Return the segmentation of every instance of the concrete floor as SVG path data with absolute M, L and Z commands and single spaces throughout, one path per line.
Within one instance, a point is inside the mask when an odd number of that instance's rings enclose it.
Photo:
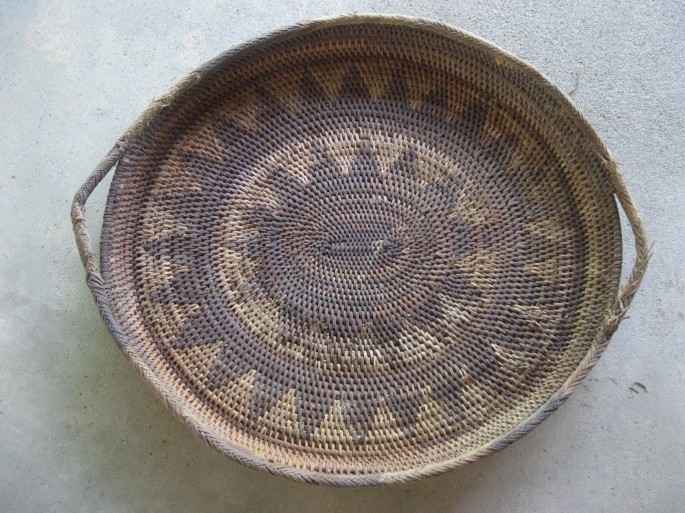
M 0 512 L 351 512 L 355 511 L 550 512 L 677 512 L 685 509 L 685 283 L 683 226 L 685 222 L 685 3 L 643 0 L 554 2 L 534 7 L 530 1 L 357 1 L 347 0 L 274 2 L 239 0 L 228 2 L 141 2 L 101 0 L 97 2 L 1 0 L 0 11 L 0 261 Z M 620 163 L 655 244 L 654 258 L 640 294 L 601 362 L 567 404 L 533 433 L 502 452 L 462 470 L 414 484 L 376 489 L 347 490 L 303 485 L 245 468 L 208 448 L 166 410 L 120 354 L 101 321 L 86 285 L 74 244 L 68 214 L 72 194 L 118 136 L 146 105 L 187 71 L 231 45 L 298 20 L 351 11 L 397 12 L 439 19 L 481 35 L 536 65 L 564 90 L 571 90 L 580 74 L 574 100 L 594 124 Z M 97 233 L 105 189 L 97 194 L 89 214 Z M 630 391 L 634 382 L 644 383 L 646 390 Z

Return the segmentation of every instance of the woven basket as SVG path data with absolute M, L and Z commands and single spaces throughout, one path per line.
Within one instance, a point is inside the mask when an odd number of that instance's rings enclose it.
M 355 15 L 300 24 L 232 49 L 191 74 L 151 106 L 121 138 L 75 196 L 72 217 L 88 281 L 107 326 L 128 358 L 176 414 L 215 449 L 252 467 L 307 482 L 354 486 L 408 481 L 454 469 L 506 446 L 534 428 L 568 397 L 600 357 L 638 288 L 650 256 L 643 225 L 614 162 L 593 129 L 565 96 L 534 69 L 481 39 L 439 23 L 400 17 Z M 84 221 L 84 203 L 97 184 L 116 165 L 104 218 L 99 269 Z M 622 242 L 618 205 L 624 209 L 635 236 L 636 264 L 621 290 Z

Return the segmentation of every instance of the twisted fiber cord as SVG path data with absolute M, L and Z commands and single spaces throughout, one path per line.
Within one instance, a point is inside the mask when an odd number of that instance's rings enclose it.
M 173 412 L 182 419 L 203 439 L 218 450 L 249 466 L 301 481 L 340 486 L 353 486 L 398 483 L 438 474 L 467 464 L 499 450 L 528 433 L 543 421 L 566 400 L 590 371 L 606 348 L 610 338 L 624 317 L 642 281 L 651 253 L 642 219 L 634 204 L 616 164 L 594 130 L 584 116 L 573 107 L 568 99 L 533 68 L 500 49 L 474 36 L 457 31 L 445 24 L 398 16 L 353 15 L 304 23 L 283 29 L 242 45 L 219 56 L 185 77 L 167 93 L 154 101 L 120 138 L 74 196 L 71 215 L 77 243 L 86 272 L 86 278 L 105 323 L 116 341 L 134 365 Z M 367 22 L 418 26 L 467 43 L 510 60 L 510 65 L 523 68 L 558 97 L 562 97 L 569 103 L 571 116 L 575 116 L 603 159 L 614 186 L 614 192 L 631 225 L 635 242 L 636 256 L 632 272 L 610 309 L 603 325 L 582 361 L 558 391 L 536 412 L 512 430 L 470 454 L 457 459 L 415 469 L 378 475 L 336 475 L 323 472 L 297 469 L 257 456 L 224 438 L 188 409 L 183 398 L 151 369 L 137 354 L 130 350 L 127 337 L 111 311 L 105 283 L 101 275 L 85 219 L 85 205 L 90 194 L 125 154 L 130 142 L 136 140 L 167 106 L 188 91 L 228 58 L 246 49 L 257 47 L 264 41 L 273 41 L 291 34 L 295 30 L 306 31 L 328 26 Z

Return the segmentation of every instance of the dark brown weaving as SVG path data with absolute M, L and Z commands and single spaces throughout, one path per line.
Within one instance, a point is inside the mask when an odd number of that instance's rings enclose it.
M 481 40 L 432 22 L 388 17 L 354 16 L 299 25 L 250 43 L 212 61 L 155 104 L 123 138 L 77 196 L 74 217 L 91 283 L 106 321 L 122 348 L 175 412 L 217 449 L 247 464 L 296 479 L 340 485 L 366 485 L 409 480 L 445 471 L 497 450 L 532 429 L 569 395 L 600 355 L 638 287 L 648 257 L 642 225 L 608 151 L 569 101 L 534 70 Z M 85 232 L 81 208 L 88 194 L 113 164 L 117 164 L 104 217 L 100 277 Z M 617 300 L 623 258 L 617 194 L 635 229 L 639 261 L 622 299 Z

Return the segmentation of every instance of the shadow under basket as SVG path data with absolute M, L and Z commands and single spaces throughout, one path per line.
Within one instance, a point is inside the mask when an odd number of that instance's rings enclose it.
M 353 15 L 299 24 L 231 49 L 192 73 L 151 105 L 120 139 L 76 195 L 72 215 L 87 280 L 107 326 L 127 357 L 177 415 L 218 451 L 252 467 L 302 481 L 343 486 L 360 486 L 409 481 L 454 469 L 503 448 L 538 425 L 570 395 L 600 357 L 638 288 L 650 255 L 643 226 L 616 165 L 595 131 L 565 96 L 536 70 L 484 40 L 439 23 L 395 16 Z M 84 222 L 84 205 L 91 191 L 115 167 L 104 217 L 99 264 Z M 623 209 L 633 229 L 636 265 L 622 288 L 620 284 L 623 251 L 619 207 Z

